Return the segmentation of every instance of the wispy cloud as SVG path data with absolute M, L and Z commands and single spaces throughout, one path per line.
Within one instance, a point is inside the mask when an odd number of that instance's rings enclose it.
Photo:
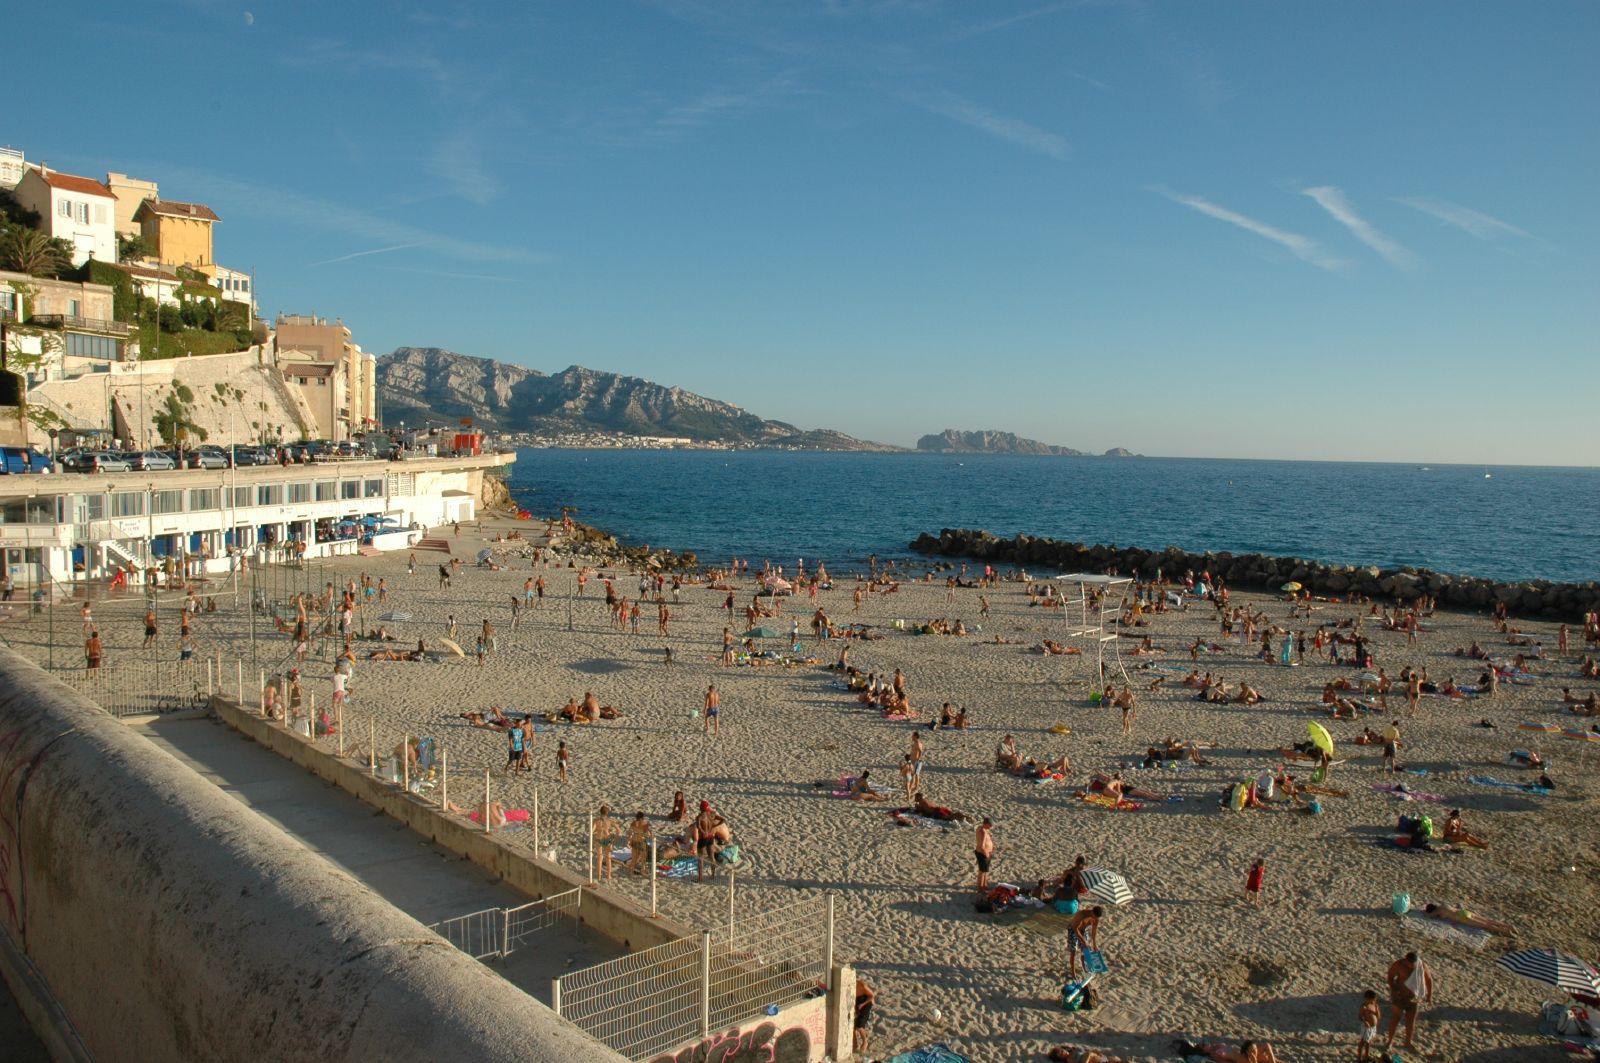
M 1499 237 L 1510 236 L 1533 239 L 1532 235 L 1523 229 L 1483 212 L 1456 203 L 1425 197 L 1403 197 L 1396 201 L 1429 215 L 1440 221 L 1464 231 L 1481 240 L 1492 240 Z
M 226 218 L 230 213 L 266 218 L 276 223 L 369 240 L 385 248 L 397 245 L 412 245 L 454 258 L 473 261 L 532 262 L 548 260 L 548 256 L 526 248 L 469 240 L 387 218 L 364 209 L 296 191 L 152 160 L 129 159 L 128 164 L 139 168 L 131 172 L 147 173 L 178 185 L 191 187 Z
M 1326 270 L 1337 270 L 1347 264 L 1327 253 L 1318 242 L 1304 235 L 1282 230 L 1219 205 L 1200 197 L 1185 195 L 1158 188 L 1155 191 L 1176 203 L 1186 206 L 1207 216 L 1231 224 L 1284 247 L 1303 261 Z
M 481 133 L 475 128 L 461 127 L 440 141 L 426 164 L 428 172 L 451 188 L 458 196 L 478 205 L 485 205 L 499 196 L 503 189 L 502 183 L 489 170 Z
M 355 252 L 340 256 L 308 263 L 308 267 L 315 267 L 347 261 L 357 258 L 388 253 L 418 247 L 422 245 L 415 243 L 390 246 Z
M 1303 194 L 1311 198 L 1339 223 L 1345 227 L 1359 240 L 1368 246 L 1397 268 L 1408 270 L 1417 268 L 1419 261 L 1416 255 L 1392 238 L 1378 230 L 1360 216 L 1341 190 L 1334 186 L 1318 186 L 1304 189 Z
M 933 93 L 904 93 L 902 99 L 932 113 L 978 130 L 992 137 L 1059 160 L 1065 160 L 1071 146 L 1065 137 L 1022 120 L 993 112 L 972 101 L 948 92 Z

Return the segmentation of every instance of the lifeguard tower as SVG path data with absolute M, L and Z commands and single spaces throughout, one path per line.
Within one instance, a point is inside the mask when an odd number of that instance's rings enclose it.
M 1106 646 L 1110 643 L 1112 662 L 1126 684 L 1129 680 L 1120 658 L 1119 635 L 1115 629 L 1107 630 L 1106 617 L 1109 606 L 1114 621 L 1133 582 L 1131 577 L 1084 573 L 1073 573 L 1056 576 L 1056 581 L 1064 587 L 1062 615 L 1067 627 L 1063 638 L 1092 644 L 1096 666 L 1095 675 L 1096 691 L 1103 689 L 1106 681 Z

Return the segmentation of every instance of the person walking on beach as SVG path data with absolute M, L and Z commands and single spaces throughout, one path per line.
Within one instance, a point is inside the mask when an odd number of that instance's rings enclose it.
M 981 896 L 989 890 L 989 873 L 995 848 L 992 832 L 992 823 L 989 817 L 984 817 L 975 832 L 975 856 L 977 868 L 977 889 Z
M 925 750 L 919 731 L 913 731 L 909 750 L 907 755 L 912 767 L 912 781 L 914 786 L 919 789 L 923 766 Z
M 1363 994 L 1362 1000 L 1358 1013 L 1358 1025 L 1360 1032 L 1357 1060 L 1363 1062 L 1371 1059 L 1371 1050 L 1376 1039 L 1381 1018 L 1381 1009 L 1376 991 L 1367 989 Z
M 1124 686 L 1115 698 L 1115 702 L 1121 710 L 1122 732 L 1125 737 L 1131 734 L 1132 727 L 1137 715 L 1136 700 L 1131 688 Z
M 507 729 L 508 747 L 508 759 L 506 769 L 507 774 L 521 770 L 526 756 L 525 739 L 522 723 L 514 723 Z
M 1384 744 L 1383 751 L 1383 761 L 1386 772 L 1392 774 L 1396 769 L 1397 754 L 1401 743 L 1401 738 L 1398 720 L 1392 720 L 1391 724 L 1385 729 L 1382 735 Z
M 602 804 L 593 823 L 591 839 L 596 853 L 597 879 L 601 881 L 610 881 L 614 871 L 613 848 L 620 831 L 618 824 L 612 819 L 610 805 Z
M 539 608 L 544 600 L 547 583 L 542 573 L 535 581 L 534 585 L 535 593 L 535 608 Z
M 723 641 L 721 661 L 722 665 L 726 667 L 732 666 L 734 662 L 734 640 L 730 627 L 725 626 L 723 634 Z
M 1407 673 L 1405 694 L 1408 705 L 1408 714 L 1411 718 L 1416 716 L 1420 697 L 1422 680 L 1420 672 L 1411 668 Z
M 1391 1007 L 1391 1015 L 1384 1047 L 1385 1052 L 1389 1051 L 1400 1023 L 1404 1020 L 1405 1028 L 1404 1047 L 1408 1050 L 1414 1049 L 1414 1030 L 1420 1004 L 1433 1002 L 1433 980 L 1431 972 L 1416 952 L 1412 951 L 1393 963 L 1387 971 L 1386 978 Z
M 720 708 L 720 697 L 713 683 L 708 686 L 704 702 L 704 733 L 715 736 L 719 734 Z
M 709 866 L 712 879 L 716 878 L 715 846 L 720 834 L 726 832 L 723 819 L 713 811 L 708 801 L 702 800 L 699 806 L 699 812 L 693 824 L 693 836 L 697 866 L 697 881 L 703 880 L 706 871 Z
M 144 640 L 141 648 L 148 648 L 156 643 L 158 626 L 156 613 L 153 607 L 146 611 L 144 619 Z
M 1260 906 L 1264 885 L 1265 863 L 1264 858 L 1258 858 L 1251 867 L 1248 873 L 1245 888 L 1246 902 L 1254 906 Z
M 565 740 L 559 740 L 556 754 L 558 774 L 558 781 L 564 784 L 568 782 L 568 769 L 570 756 Z

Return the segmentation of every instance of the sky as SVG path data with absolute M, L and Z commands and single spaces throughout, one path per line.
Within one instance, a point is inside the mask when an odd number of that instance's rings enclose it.
M 836 0 L 517 3 L 149 0 L 121 5 L 61 0 L 11 11 L 7 29 L 44 46 L 8 50 L 9 82 L 33 102 L 0 118 L 0 140 L 54 167 L 98 177 L 109 169 L 160 182 L 163 197 L 207 203 L 220 214 L 217 260 L 253 272 L 265 311 L 340 316 L 367 350 L 433 345 L 555 372 L 574 363 L 680 386 L 774 418 L 904 445 L 944 428 L 999 429 L 1092 451 L 1118 446 L 1158 455 L 1600 465 L 1600 3 L 1363 3 Z

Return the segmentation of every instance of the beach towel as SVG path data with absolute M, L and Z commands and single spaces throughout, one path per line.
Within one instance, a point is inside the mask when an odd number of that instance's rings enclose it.
M 1080 799 L 1084 802 L 1092 805 L 1110 810 L 1125 811 L 1135 811 L 1144 808 L 1143 803 L 1125 800 L 1120 801 L 1105 794 L 1084 794 Z
M 1373 790 L 1386 793 L 1401 800 L 1443 803 L 1444 799 L 1442 795 L 1417 791 L 1406 788 L 1402 788 L 1403 784 L 1373 784 Z
M 685 879 L 694 877 L 697 870 L 697 861 L 695 857 L 679 857 L 669 861 L 665 861 L 658 865 L 657 872 L 659 877 L 675 879 Z
M 943 820 L 919 815 L 912 812 L 896 810 L 889 813 L 890 818 L 896 825 L 903 826 L 944 829 L 948 829 L 952 823 Z
M 1520 730 L 1545 733 L 1557 733 L 1560 729 L 1559 725 L 1552 723 L 1542 723 L 1534 721 L 1524 721 L 1518 725 Z
M 1067 933 L 1074 917 L 1050 910 L 1042 910 L 1033 913 L 1032 917 L 1016 925 L 1020 932 L 1043 938 L 1052 938 Z
M 1417 911 L 1411 911 L 1399 917 L 1402 923 L 1409 929 L 1459 944 L 1475 951 L 1480 950 L 1488 943 L 1492 936 L 1489 932 L 1477 928 L 1464 926 L 1433 918 Z
M 888 1063 L 970 1063 L 970 1059 L 953 1051 L 944 1043 L 936 1043 L 901 1053 L 890 1058 Z
M 531 813 L 525 809 L 508 809 L 504 812 L 507 825 L 527 822 L 531 817 Z M 482 809 L 469 813 L 468 818 L 474 822 L 482 822 Z
M 1549 789 L 1530 783 L 1518 783 L 1499 779 L 1495 777 L 1486 775 L 1473 775 L 1467 780 L 1475 784 L 1517 791 L 1540 796 L 1546 796 L 1553 792 Z

